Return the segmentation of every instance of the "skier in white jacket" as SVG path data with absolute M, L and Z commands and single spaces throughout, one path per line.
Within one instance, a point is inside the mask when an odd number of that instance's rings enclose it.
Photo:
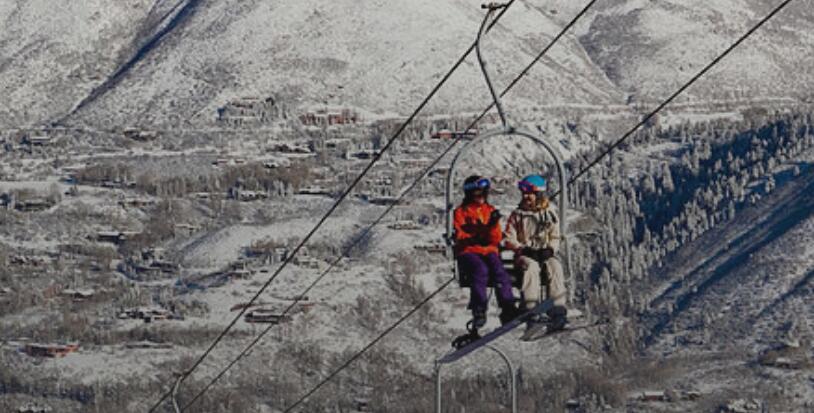
M 554 308 L 548 311 L 547 331 L 564 329 L 566 322 L 566 307 L 567 292 L 564 281 L 564 273 L 562 265 L 556 256 L 560 243 L 559 219 L 545 194 L 547 187 L 546 180 L 539 175 L 529 175 L 521 180 L 518 184 L 522 197 L 520 204 L 511 214 L 508 220 L 504 236 L 505 240 L 505 247 L 515 252 L 515 263 L 523 272 L 522 290 L 524 303 L 527 310 L 533 309 L 543 298 L 543 286 L 546 291 L 545 297 L 554 300 Z

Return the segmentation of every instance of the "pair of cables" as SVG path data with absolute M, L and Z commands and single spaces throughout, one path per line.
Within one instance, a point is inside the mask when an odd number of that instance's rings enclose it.
M 400 137 L 407 127 L 418 115 L 440 89 L 464 62 L 475 48 L 476 44 L 474 42 L 457 61 L 447 73 L 424 99 L 418 107 L 405 121 L 383 147 L 374 156 L 368 164 L 335 201 L 325 214 L 320 218 L 314 226 L 296 246 L 277 269 L 260 288 L 251 299 L 213 341 L 186 372 L 180 382 L 183 383 L 189 375 L 197 369 L 249 309 L 268 288 L 271 284 L 310 240 L 314 235 L 345 200 L 361 181 Z M 495 25 L 517 0 L 512 0 L 507 3 L 489 26 L 489 30 Z M 154 412 L 166 400 L 171 396 L 172 391 L 168 391 L 150 408 L 149 412 Z M 260 340 L 251 342 L 255 343 Z
M 785 0 L 718 56 L 620 138 L 611 145 L 594 160 L 569 180 L 569 185 L 575 182 L 619 146 L 690 87 L 794 0 Z M 291 412 L 308 398 L 363 355 L 449 286 L 455 279 L 449 279 L 414 307 L 316 385 L 284 411 Z M 398 137 L 440 87 L 453 73 L 475 46 L 474 43 L 427 98 L 422 103 L 419 108 L 402 126 L 362 173 L 341 196 L 329 211 L 293 252 L 292 257 L 336 208 L 373 165 Z M 510 84 L 501 94 L 502 97 L 523 78 L 530 70 L 561 37 L 593 6 L 596 0 L 592 0 Z M 395 204 L 388 207 L 346 250 L 344 254 L 333 261 L 329 267 L 307 287 L 302 296 L 313 288 L 360 242 L 367 237 L 375 226 L 394 208 Z M 225 368 L 184 406 L 183 411 L 196 402 L 221 377 L 251 350 L 271 328 L 270 325 L 257 337 Z M 399 197 L 396 204 L 400 203 L 403 199 L 463 138 L 459 137 L 446 148 Z M 491 103 L 472 123 L 467 130 L 476 125 L 495 104 Z M 222 337 L 225 333 L 216 340 L 187 374 L 195 369 Z M 278 270 L 250 303 L 251 304 L 276 276 L 281 269 Z M 491 28 L 513 2 L 509 2 L 492 24 Z M 287 307 L 284 314 L 291 310 L 299 301 L 295 301 Z M 151 411 L 161 404 L 162 399 Z M 233 326 L 234 321 L 225 331 Z

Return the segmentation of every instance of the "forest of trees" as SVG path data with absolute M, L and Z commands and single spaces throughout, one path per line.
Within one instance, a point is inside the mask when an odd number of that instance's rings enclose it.
M 632 315 L 646 309 L 647 297 L 637 296 L 635 283 L 654 274 L 666 256 L 716 226 L 733 219 L 739 210 L 758 201 L 778 186 L 778 176 L 787 179 L 799 175 L 805 166 L 790 162 L 796 156 L 814 147 L 814 132 L 811 113 L 779 113 L 774 115 L 758 116 L 740 122 L 720 121 L 674 127 L 661 130 L 648 129 L 640 132 L 615 153 L 589 172 L 571 192 L 571 202 L 595 219 L 601 227 L 597 236 L 575 245 L 573 256 L 573 271 L 583 277 L 580 290 L 588 293 L 593 310 L 607 316 Z M 663 143 L 672 143 L 675 148 L 667 159 L 637 159 L 627 163 L 632 151 Z M 572 171 L 578 171 L 596 157 L 603 147 L 580 154 L 570 164 Z M 783 173 L 779 173 L 779 166 L 785 166 Z
M 309 176 L 309 166 L 303 163 L 295 163 L 291 167 L 276 169 L 269 169 L 258 163 L 226 168 L 222 173 L 197 176 L 188 175 L 169 177 L 159 177 L 149 173 L 136 174 L 128 164 L 101 164 L 90 166 L 77 173 L 75 177 L 77 183 L 89 185 L 97 185 L 109 182 L 125 185 L 133 184 L 137 190 L 147 194 L 162 197 L 181 197 L 196 192 L 223 193 L 229 188 L 238 186 L 248 190 L 265 191 L 274 196 L 286 196 L 292 194 L 306 182 Z
M 670 255 L 711 229 L 731 221 L 738 213 L 810 168 L 794 159 L 814 147 L 814 114 L 797 112 L 768 113 L 752 112 L 741 122 L 723 120 L 658 129 L 644 129 L 573 185 L 569 200 L 585 219 L 572 246 L 572 268 L 578 279 L 578 298 L 595 314 L 615 318 L 636 318 L 649 304 L 639 285 L 660 275 L 659 269 Z M 114 252 L 124 258 L 173 238 L 173 227 L 166 223 L 189 220 L 192 208 L 185 201 L 173 199 L 198 192 L 222 193 L 233 187 L 267 192 L 273 197 L 285 197 L 314 178 L 311 168 L 324 165 L 297 162 L 289 168 L 269 169 L 259 164 L 236 165 L 205 176 L 161 177 L 138 172 L 126 165 L 96 165 L 76 174 L 78 182 L 100 184 L 107 181 L 134 183 L 137 191 L 162 198 L 142 216 L 146 224 L 140 234 Z M 346 359 L 350 354 L 325 354 L 319 346 L 292 342 L 274 360 L 279 369 L 298 371 L 292 376 L 237 374 L 231 381 L 248 395 L 219 389 L 205 399 L 223 411 L 244 410 L 262 402 L 278 407 L 289 405 L 293 395 Z M 349 309 L 358 324 L 371 334 L 381 330 L 391 317 L 384 309 L 409 307 L 425 298 L 429 290 L 415 275 L 430 273 L 433 257 L 409 252 L 391 257 L 383 284 L 389 294 L 361 296 Z M 401 357 L 398 345 L 378 349 L 352 369 L 349 378 L 363 377 L 361 385 L 346 378 L 334 385 L 336 390 L 367 388 L 381 390 L 366 398 L 374 412 L 393 406 L 395 401 L 377 395 L 389 395 L 386 389 L 405 388 L 401 398 L 413 397 L 429 409 L 423 390 L 430 388 L 422 372 Z M 527 410 L 561 408 L 566 394 L 595 394 L 599 406 L 628 393 L 616 383 L 592 380 L 603 375 L 591 371 L 554 377 L 550 382 L 528 380 L 522 384 L 528 396 L 555 389 L 546 405 L 530 396 L 520 397 Z M 51 340 L 67 334 L 95 345 L 110 345 L 124 340 L 157 339 L 181 345 L 202 345 L 218 331 L 203 328 L 193 333 L 170 329 L 163 336 L 145 327 L 121 337 L 114 333 L 98 334 L 90 323 L 58 319 L 59 323 L 76 325 L 76 331 L 66 332 L 44 322 L 35 328 L 53 329 L 53 335 L 40 337 L 28 330 L 14 333 Z M 84 406 L 121 406 L 131 402 L 129 395 L 157 394 L 161 390 L 136 381 L 128 384 L 72 385 L 63 397 Z M 638 331 L 630 325 L 610 326 L 604 333 L 605 352 L 618 353 L 635 348 Z M 455 389 L 452 405 L 462 410 L 475 397 L 499 400 L 500 390 L 485 392 L 470 381 L 452 379 L 449 386 Z M 0 391 L 47 394 L 54 387 L 0 371 Z M 312 256 L 330 259 L 339 255 L 349 242 L 335 239 L 308 246 Z M 0 242 L 0 283 L 21 291 L 6 267 L 15 249 Z M 122 295 L 117 304 L 140 304 L 151 300 L 162 303 L 171 299 L 117 289 L 110 293 Z M 440 316 L 436 306 L 429 305 L 412 321 L 421 329 L 429 332 Z M 253 243 L 247 251 L 256 255 L 269 255 L 279 246 L 292 246 L 296 240 L 265 241 Z M 605 147 L 579 153 L 568 164 L 572 176 L 590 163 Z M 443 183 L 442 173 L 436 173 L 417 189 L 422 195 L 438 196 Z M 461 127 L 451 122 L 437 125 L 426 122 L 408 129 L 407 141 L 421 139 L 430 127 Z M 115 250 L 73 250 L 66 246 L 61 250 L 100 261 Z M 337 397 L 326 392 L 309 402 L 309 407 L 337 406 Z M 23 215 L 13 211 L 0 211 L 0 223 L 15 221 L 20 227 Z M 0 305 L 0 310 L 28 308 L 33 304 L 20 300 Z M 348 410 L 357 404 L 350 391 L 338 402 Z M 376 133 L 381 140 L 389 138 L 393 129 L 381 125 Z M 479 383 L 497 387 L 501 381 L 489 376 Z M 202 384 L 196 383 L 181 393 L 182 400 Z M 393 181 L 410 182 L 412 177 L 392 175 Z M 364 240 L 359 248 L 361 257 L 371 240 Z M 406 143 L 393 149 L 408 151 L 412 144 Z M 66 214 L 65 222 L 80 221 Z M 103 217 L 109 226 L 116 217 Z M 27 282 L 35 277 L 27 271 Z M 404 412 L 415 406 L 404 405 Z

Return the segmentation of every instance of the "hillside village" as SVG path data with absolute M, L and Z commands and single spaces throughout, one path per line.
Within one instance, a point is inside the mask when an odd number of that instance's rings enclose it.
M 276 230 L 308 217 L 339 195 L 378 150 L 399 120 L 367 120 L 358 115 L 344 118 L 341 111 L 314 111 L 298 116 L 285 112 L 252 112 L 256 119 L 272 119 L 263 133 L 245 131 L 243 124 L 231 122 L 219 129 L 179 132 L 136 130 L 103 133 L 72 130 L 17 131 L 4 136 L 3 157 L 9 160 L 3 183 L 3 295 L 6 359 L 22 367 L 34 362 L 49 370 L 39 359 L 89 357 L 112 350 L 122 364 L 144 350 L 171 357 L 181 349 L 204 345 L 222 319 L 245 307 L 245 296 L 286 259 L 297 239 L 295 233 Z M 810 115 L 792 111 L 775 115 L 750 109 L 740 112 L 742 123 L 726 120 L 662 127 L 657 122 L 638 134 L 630 148 L 611 159 L 605 169 L 577 186 L 571 200 L 579 214 L 568 219 L 580 235 L 572 261 L 581 285 L 596 284 L 578 299 L 590 298 L 591 311 L 603 314 L 641 314 L 661 326 L 677 307 L 656 302 L 626 286 L 648 280 L 647 268 L 660 268 L 683 246 L 731 220 L 795 178 L 809 175 L 806 158 L 814 146 L 814 135 L 794 125 L 810 125 Z M 293 259 L 294 273 L 315 273 L 327 268 L 362 224 L 390 205 L 396 208 L 372 238 L 334 270 L 345 274 L 391 258 L 383 276 L 390 288 L 418 299 L 428 282 L 443 273 L 445 247 L 440 235 L 445 221 L 442 203 L 446 169 L 442 164 L 429 170 L 427 178 L 400 204 L 395 201 L 455 138 L 474 139 L 489 123 L 473 130 L 461 130 L 464 119 L 421 118 L 352 193 L 352 207 L 330 226 L 332 235 L 311 244 Z M 282 295 L 265 298 L 246 313 L 236 339 L 251 334 L 254 325 L 292 326 L 334 314 L 324 291 L 316 297 L 300 297 L 294 311 L 284 312 L 298 288 L 287 288 Z M 690 403 L 707 397 L 694 388 L 684 397 L 648 389 L 627 399 L 635 405 Z M 624 168 L 633 171 L 622 193 L 606 192 L 596 179 L 611 179 L 614 159 L 626 159 Z M 623 324 L 587 340 L 610 340 L 609 353 L 622 352 L 636 333 Z M 809 357 L 776 355 L 761 358 L 760 365 L 789 370 L 807 369 Z M 500 159 L 488 165 L 496 183 L 509 186 L 522 167 Z M 558 128 L 549 124 L 541 129 L 573 140 L 588 139 L 597 129 L 565 124 Z M 599 148 L 574 152 L 568 166 L 576 171 Z M 366 300 L 382 300 L 363 294 L 355 305 L 364 317 L 374 317 Z M 663 195 L 670 192 L 674 201 L 672 221 L 664 214 Z M 721 168 L 731 168 L 732 177 L 704 178 L 704 167 L 721 174 Z M 427 254 L 425 265 L 403 261 L 404 254 Z M 385 274 L 393 270 L 416 278 L 406 284 Z M 638 160 L 635 154 L 651 146 L 656 158 Z M 766 125 L 744 135 L 721 132 L 743 130 L 752 124 Z M 31 323 L 24 314 L 37 314 L 53 321 Z M 578 411 L 594 402 L 570 400 Z M 497 187 L 499 203 L 512 198 Z M 630 248 L 621 262 L 613 251 Z M 362 325 L 374 330 L 379 322 L 374 318 Z M 404 233 L 391 242 L 389 233 Z M 364 277 L 378 278 L 376 269 Z M 649 281 L 657 291 L 658 278 Z
M 351 34 L 337 22 L 359 9 L 341 1 L 330 14 L 308 0 L 288 8 L 251 2 L 133 2 L 128 7 L 102 0 L 97 4 L 119 14 L 87 16 L 88 27 L 141 27 L 107 39 L 122 57 L 137 49 L 136 59 L 124 65 L 83 51 L 61 59 L 89 59 L 70 71 L 74 84 L 60 88 L 62 79 L 2 89 L 21 105 L 0 104 L 0 406 L 2 412 L 147 412 L 240 313 L 233 330 L 171 397 L 183 406 L 260 334 L 269 333 L 186 412 L 281 412 L 342 365 L 347 367 L 297 411 L 426 412 L 435 408 L 433 369 L 469 320 L 467 291 L 456 284 L 445 238 L 445 181 L 457 148 L 475 141 L 455 176 L 454 191 L 469 174 L 486 175 L 494 185 L 489 200 L 505 215 L 518 205 L 517 180 L 530 173 L 555 174 L 551 162 L 537 146 L 516 137 L 477 141 L 501 124 L 494 110 L 472 125 L 486 104 L 485 87 L 472 66 L 388 144 L 409 119 L 403 107 L 446 66 L 452 52 L 424 38 L 427 33 L 469 41 L 475 14 L 459 13 L 460 4 L 440 1 L 438 14 L 417 20 L 418 3 L 393 5 L 402 21 L 416 21 L 419 34 L 387 26 L 380 3 L 358 17 L 372 32 Z M 746 56 L 736 56 L 708 81 L 660 112 L 601 162 L 591 163 L 662 101 L 661 92 L 709 57 L 687 57 L 686 66 L 666 64 L 686 54 L 682 41 L 709 51 L 769 2 L 718 0 L 701 6 L 640 1 L 604 5 L 592 13 L 506 102 L 511 120 L 553 144 L 565 157 L 568 176 L 580 176 L 569 188 L 567 223 L 574 322 L 589 326 L 531 342 L 519 342 L 519 329 L 492 343 L 516 363 L 519 411 L 612 412 L 814 412 L 814 231 L 814 121 L 807 53 L 792 60 L 784 51 L 805 47 L 810 37 L 807 8 L 771 27 Z M 482 351 L 449 368 L 444 377 L 445 411 L 475 413 L 510 411 L 509 380 L 495 355 Z M 503 77 L 511 61 L 526 55 L 576 13 L 576 4 L 559 1 L 524 5 L 530 22 L 499 28 L 506 51 L 495 46 L 496 71 Z M 30 62 L 0 64 L 1 86 L 60 51 L 29 48 Z M 375 159 L 379 159 L 301 250 L 296 245 Z M 379 342 L 380 334 L 428 297 L 432 298 Z M 406 62 L 385 60 L 379 48 L 402 49 Z M 20 20 L 42 4 L 8 6 Z M 419 39 L 432 50 L 423 54 L 400 38 Z M 665 10 L 674 13 L 676 27 L 657 24 Z M 498 326 L 497 309 L 491 306 L 486 329 Z M 57 23 L 41 42 L 66 30 Z M 309 48 L 295 48 L 297 35 L 307 39 Z M 169 398 L 156 411 L 175 412 Z M 251 304 L 250 300 L 274 276 L 269 288 Z M 84 13 L 81 5 L 70 5 L 65 13 Z M 350 357 L 375 341 L 363 358 Z M 57 58 L 53 73 L 69 70 Z M 14 22 L 15 33 L 34 35 Z M 47 84 L 54 101 L 43 100 Z M 744 10 L 725 16 L 737 4 Z

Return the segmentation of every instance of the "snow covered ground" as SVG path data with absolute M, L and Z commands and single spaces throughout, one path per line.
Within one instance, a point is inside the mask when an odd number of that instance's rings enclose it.
M 370 147 L 388 131 L 373 123 L 408 114 L 469 43 L 482 15 L 476 4 L 459 0 L 395 2 L 307 1 L 285 4 L 254 1 L 97 1 L 56 6 L 45 1 L 0 1 L 0 87 L 8 97 L 0 103 L 0 137 L 11 149 L 3 147 L 1 192 L 28 190 L 61 195 L 56 205 L 34 213 L 0 210 L 0 303 L 11 312 L 0 316 L 4 330 L 50 337 L 49 332 L 88 333 L 79 352 L 60 359 L 39 360 L 22 354 L 9 336 L 0 356 L 22 377 L 63 377 L 90 386 L 131 381 L 136 374 L 145 386 L 159 386 L 213 340 L 280 265 L 245 256 L 247 247 L 267 241 L 290 248 L 333 203 L 330 196 L 298 195 L 244 202 L 226 198 L 227 189 L 244 189 L 268 171 L 263 161 L 286 159 L 284 169 L 303 163 L 322 171 L 323 180 L 365 164 L 334 153 L 282 154 L 269 149 L 290 134 L 306 145 L 345 133 L 347 129 L 292 126 L 301 111 L 330 104 L 358 109 L 366 120 L 352 138 Z M 809 366 L 794 372 L 755 364 L 763 351 L 812 327 L 811 285 L 814 256 L 811 154 L 775 167 L 776 192 L 679 251 L 658 276 L 637 285 L 652 301 L 642 314 L 627 314 L 596 331 L 580 331 L 521 344 L 515 331 L 495 343 L 520 365 L 527 382 L 591 376 L 572 390 L 557 387 L 551 394 L 597 399 L 598 410 L 681 411 L 719 407 L 718 399 L 740 391 L 769 399 L 783 383 L 797 407 L 811 401 Z M 566 159 L 626 132 L 645 113 L 769 10 L 769 0 L 649 1 L 599 4 L 505 100 L 511 119 L 549 139 Z M 277 379 L 290 362 L 301 379 L 289 392 L 302 391 L 330 369 L 310 362 L 313 348 L 322 364 L 338 365 L 452 276 L 450 259 L 414 248 L 441 243 L 444 226 L 437 220 L 416 230 L 395 230 L 382 223 L 362 253 L 342 263 L 308 294 L 309 311 L 294 310 L 292 321 L 276 326 L 237 368 Z M 798 1 L 659 118 L 659 126 L 760 119 L 751 106 L 782 110 L 811 95 L 811 11 Z M 452 283 L 421 312 L 382 341 L 377 356 L 401 357 L 397 363 L 362 360 L 363 369 L 384 368 L 398 375 L 418 374 L 421 391 L 431 392 L 433 361 L 449 350 L 450 339 L 465 331 L 467 292 Z M 487 53 L 501 87 L 583 6 L 571 0 L 518 2 L 488 38 Z M 260 307 L 280 312 L 318 276 L 348 241 L 385 209 L 351 195 L 307 245 L 317 265 L 291 264 L 259 298 Z M 502 139 L 475 148 L 458 176 L 476 173 L 502 178 L 492 199 L 506 213 L 516 204 L 515 179 L 537 170 L 540 151 L 533 144 Z M 469 118 L 485 106 L 489 96 L 471 56 L 419 119 L 428 130 L 455 117 Z M 290 113 L 282 124 L 242 130 L 214 124 L 218 109 L 232 99 L 274 96 Z M 161 187 L 133 189 L 123 182 L 68 185 L 67 167 L 129 166 L 133 178 L 163 179 Z M 196 385 L 212 376 L 267 326 L 238 320 L 233 333 L 193 375 Z M 35 150 L 20 143 L 26 127 L 58 120 L 110 131 L 74 132 L 65 145 Z M 649 164 L 679 162 L 685 143 L 659 142 L 620 155 L 631 176 L 640 176 Z M 451 368 L 449 378 L 499 379 L 502 366 L 494 355 L 484 351 Z M 702 391 L 703 401 L 657 405 L 627 401 L 653 385 Z M 112 319 L 121 309 L 147 304 L 177 307 L 185 319 L 152 322 Z M 179 269 L 135 277 L 125 269 L 127 262 L 141 260 L 155 246 Z M 626 331 L 650 334 L 633 361 L 602 357 Z M 169 342 L 170 349 L 130 349 L 96 335 L 99 331 Z M 98 240 L 99 230 L 153 230 L 137 247 Z M 61 290 L 84 283 L 100 286 L 100 298 L 86 302 L 58 296 Z M 155 143 L 135 142 L 123 138 L 121 131 L 134 124 L 162 131 Z M 424 194 L 397 214 L 444 208 L 441 196 Z M 441 146 L 413 137 L 404 155 L 432 158 Z M 567 217 L 593 237 L 592 209 Z M 225 178 L 202 194 L 188 193 L 185 186 Z M 224 377 L 227 390 L 246 378 L 235 372 Z M 355 370 L 345 388 L 362 387 L 352 380 L 374 376 Z M 162 207 L 123 205 L 133 196 Z M 387 160 L 374 171 L 387 175 L 398 166 Z M 246 163 L 245 176 L 230 180 L 223 177 Z M 237 277 L 223 275 L 245 264 L 248 271 Z M 497 326 L 497 309 L 490 309 L 489 328 Z M 763 176 L 749 184 L 758 191 L 768 180 Z M 110 324 L 81 329 L 96 319 Z M 624 394 L 622 400 L 599 399 L 614 393 Z M 4 370 L 0 388 L 11 380 Z M 810 342 L 799 345 L 810 356 Z M 214 167 L 217 158 L 232 160 Z

